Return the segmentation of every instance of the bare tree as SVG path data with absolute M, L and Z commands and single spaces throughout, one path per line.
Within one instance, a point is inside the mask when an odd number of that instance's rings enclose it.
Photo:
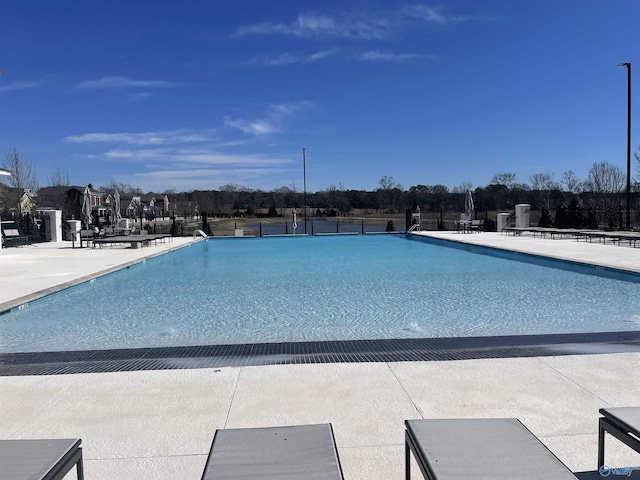
M 394 206 L 393 205 L 394 191 L 398 191 L 403 190 L 403 186 L 397 182 L 396 182 L 394 178 L 390 176 L 383 176 L 379 181 L 380 188 L 378 189 L 378 193 L 380 204 L 381 210 L 390 209 Z
M 67 194 L 70 184 L 70 180 L 68 171 L 62 169 L 57 165 L 48 178 L 48 186 L 53 188 L 49 189 L 49 198 L 55 208 L 65 211 L 71 210 L 71 209 L 68 203 Z
M 565 190 L 572 193 L 576 194 L 581 192 L 582 186 L 582 182 L 577 178 L 575 174 L 572 170 L 567 170 L 562 175 L 561 184 L 564 185 Z
M 8 206 L 15 206 L 20 214 L 22 214 L 21 209 L 20 200 L 25 191 L 29 190 L 36 193 L 39 188 L 35 166 L 31 161 L 23 157 L 21 153 L 15 148 L 14 148 L 5 153 L 2 163 L 2 167 L 10 172 L 11 176 L 2 176 L 2 182 L 8 187 L 10 187 L 6 194 L 6 201 Z
M 121 182 L 116 182 L 112 180 L 107 184 L 99 187 L 98 190 L 104 192 L 113 192 L 114 190 L 118 190 L 118 192 L 128 195 L 143 195 L 144 192 L 138 187 L 133 187 L 132 185 Z
M 241 185 L 233 183 L 228 183 L 230 184 L 226 184 L 219 187 L 219 191 L 224 192 L 243 192 L 250 191 L 250 189 Z
M 499 185 L 506 185 L 509 189 L 513 188 L 516 183 L 516 173 L 500 173 L 495 175 L 494 175 L 490 181 L 490 184 Z
M 549 191 L 547 190 L 557 189 L 559 185 L 555 180 L 555 174 L 551 172 L 547 171 L 548 172 L 532 174 L 529 178 L 531 184 L 532 190 Z
M 461 184 L 453 187 L 451 191 L 452 193 L 456 193 L 458 194 L 462 193 L 466 193 L 467 191 L 472 189 L 473 184 L 470 182 L 462 182 Z
M 596 162 L 592 166 L 584 183 L 586 190 L 595 193 L 619 193 L 624 190 L 626 182 L 626 175 L 620 167 L 606 162 Z
M 560 188 L 559 183 L 555 181 L 553 172 L 546 171 L 548 172 L 532 174 L 529 178 L 532 188 L 532 190 L 540 192 L 545 204 L 545 208 L 550 209 L 550 199 L 552 191 Z
M 397 188 L 398 189 L 402 190 L 404 188 L 391 176 L 383 176 L 379 181 L 378 183 L 380 187 L 379 189 L 382 190 L 389 190 Z
M 70 179 L 69 174 L 67 170 L 63 170 L 57 165 L 54 170 L 50 175 L 48 179 L 48 185 L 56 187 L 68 187 L 70 184 Z

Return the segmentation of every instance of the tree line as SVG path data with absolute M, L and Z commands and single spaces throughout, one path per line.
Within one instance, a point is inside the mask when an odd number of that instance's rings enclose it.
M 472 190 L 476 211 L 512 210 L 517 203 L 528 203 L 534 209 L 557 210 L 568 206 L 576 198 L 584 205 L 597 209 L 614 209 L 620 206 L 626 187 L 626 174 L 619 166 L 606 162 L 595 162 L 584 179 L 579 179 L 573 171 L 564 171 L 559 178 L 551 171 L 532 174 L 526 182 L 519 182 L 516 174 L 509 172 L 494 174 L 488 185 L 474 187 L 469 181 L 450 188 L 444 185 L 417 184 L 406 189 L 391 176 L 383 176 L 372 190 L 347 189 L 340 183 L 315 192 L 300 192 L 294 185 L 281 187 L 270 191 L 248 188 L 235 184 L 227 184 L 211 190 L 176 191 L 154 192 L 168 195 L 171 204 L 178 205 L 185 202 L 197 202 L 200 212 L 206 212 L 210 215 L 230 216 L 234 215 L 279 216 L 286 208 L 303 208 L 305 197 L 308 210 L 313 215 L 347 215 L 356 210 L 379 214 L 402 213 L 405 209 L 418 207 L 428 211 L 464 211 L 464 193 Z M 5 189 L 3 211 L 19 206 L 18 193 L 25 190 L 37 192 L 39 186 L 36 165 L 14 148 L 5 153 L 1 166 L 12 174 L 0 178 L 9 189 Z M 140 189 L 127 184 L 112 182 L 97 188 L 109 193 L 116 189 L 125 194 L 143 194 Z M 56 167 L 48 179 L 48 186 L 69 186 L 69 172 Z M 640 177 L 635 177 L 631 186 L 634 199 L 633 209 L 637 207 Z M 636 151 L 635 158 L 640 168 L 640 154 Z M 192 213 L 176 211 L 175 215 Z

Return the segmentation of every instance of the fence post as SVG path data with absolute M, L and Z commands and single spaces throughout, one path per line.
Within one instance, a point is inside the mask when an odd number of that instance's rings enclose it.
M 623 208 L 622 203 L 619 207 L 619 229 L 621 230 L 623 227 Z

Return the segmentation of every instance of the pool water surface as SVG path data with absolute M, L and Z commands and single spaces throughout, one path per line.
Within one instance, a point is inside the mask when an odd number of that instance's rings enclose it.
M 352 235 L 245 239 L 209 239 L 49 296 L 0 316 L 0 352 L 53 351 L 303 341 L 578 333 L 640 330 L 638 284 L 633 277 L 623 280 L 584 274 L 544 265 L 506 259 L 420 241 L 407 240 L 403 235 Z

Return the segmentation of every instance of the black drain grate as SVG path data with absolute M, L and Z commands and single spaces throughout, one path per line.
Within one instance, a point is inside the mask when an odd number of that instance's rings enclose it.
M 513 336 L 368 340 L 324 341 L 150 348 L 56 352 L 10 353 L 0 353 L 0 376 L 43 375 L 148 370 L 187 369 L 286 364 L 372 362 L 432 361 L 588 354 L 630 352 L 640 352 L 640 331 L 579 334 L 527 335 Z

